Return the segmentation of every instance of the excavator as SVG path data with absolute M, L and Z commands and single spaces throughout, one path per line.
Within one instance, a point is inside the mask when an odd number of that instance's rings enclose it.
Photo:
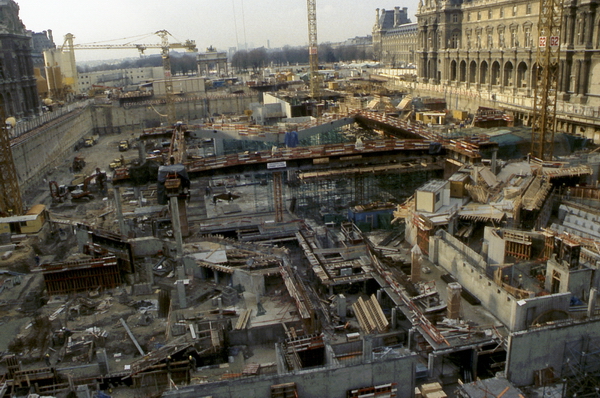
M 54 203 L 63 203 L 70 195 L 71 202 L 88 202 L 94 199 L 94 196 L 91 191 L 90 188 L 92 181 L 95 181 L 95 185 L 97 190 L 102 193 L 106 190 L 107 178 L 106 173 L 97 168 L 96 173 L 86 177 L 82 183 L 71 189 L 71 187 L 59 186 L 56 181 L 50 181 L 49 183 L 51 196 Z

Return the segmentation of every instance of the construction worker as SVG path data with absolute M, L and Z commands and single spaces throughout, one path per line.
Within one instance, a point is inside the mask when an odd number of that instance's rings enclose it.
M 171 356 L 168 356 L 166 359 L 166 368 L 169 373 L 171 369 L 171 363 L 172 359 Z
M 190 369 L 191 371 L 195 371 L 197 365 L 196 360 L 191 354 L 189 357 L 189 363 Z
M 45 360 L 46 366 L 49 367 L 51 366 L 50 355 L 47 353 L 46 353 L 44 358 Z

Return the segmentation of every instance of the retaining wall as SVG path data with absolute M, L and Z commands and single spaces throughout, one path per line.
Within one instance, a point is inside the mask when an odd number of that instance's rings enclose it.
M 274 375 L 251 377 L 213 383 L 199 384 L 165 392 L 162 397 L 181 398 L 193 398 L 207 396 L 212 396 L 222 398 L 262 398 L 271 396 L 269 388 L 273 385 L 295 382 L 297 387 L 298 396 L 305 398 L 346 398 L 347 390 L 392 383 L 396 383 L 396 397 L 411 397 L 414 393 L 414 370 L 417 363 L 417 355 L 410 355 L 405 357 L 350 366 L 329 368 L 318 368 L 281 375 Z

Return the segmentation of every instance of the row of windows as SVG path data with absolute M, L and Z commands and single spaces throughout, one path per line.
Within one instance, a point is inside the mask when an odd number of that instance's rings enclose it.
M 509 7 L 499 7 L 498 18 L 504 18 L 510 15 L 511 16 L 517 16 L 518 12 L 518 5 L 513 5 L 509 10 L 508 14 L 505 9 Z M 467 12 L 467 21 L 471 21 L 473 17 L 472 14 L 475 14 L 476 20 L 478 21 L 482 20 L 482 16 L 486 13 L 481 11 L 475 12 Z M 532 12 L 532 3 L 527 3 L 525 7 L 525 14 L 529 16 Z M 487 19 L 490 20 L 494 18 L 494 9 L 490 8 L 487 11 Z M 453 22 L 458 23 L 458 14 L 453 14 Z

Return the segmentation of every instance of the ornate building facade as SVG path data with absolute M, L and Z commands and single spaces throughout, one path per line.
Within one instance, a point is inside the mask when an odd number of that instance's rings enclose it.
M 463 2 L 459 0 L 441 1 L 421 0 L 418 8 L 419 40 L 419 77 L 425 82 L 451 84 L 462 84 L 501 92 L 507 89 L 515 94 L 519 93 L 529 95 L 532 85 L 532 70 L 535 62 L 537 38 L 537 25 L 539 2 L 527 0 L 507 0 L 496 2 L 481 0 Z
M 0 0 L 0 100 L 3 106 L 6 117 L 13 116 L 18 119 L 27 116 L 35 115 L 39 111 L 40 107 L 35 77 L 33 68 L 31 34 L 27 32 L 23 23 L 19 18 L 19 6 L 12 0 Z
M 406 8 L 395 7 L 395 10 L 376 10 L 376 22 L 373 29 L 373 44 L 374 58 L 379 61 L 387 65 L 394 67 L 405 67 L 412 64 L 416 64 L 417 23 L 412 23 L 408 17 Z
M 524 109 L 519 111 L 517 105 L 530 109 L 533 95 L 538 37 L 537 29 L 539 8 L 539 0 L 420 0 L 417 12 L 417 32 L 414 45 L 419 81 L 426 84 L 475 93 L 479 99 L 502 98 L 502 103 L 509 107 L 512 103 L 517 117 L 527 122 L 529 112 Z M 600 14 L 598 7 L 600 0 L 565 0 L 563 17 L 559 85 L 559 130 L 575 133 L 584 133 L 595 139 L 600 138 L 600 42 Z M 383 33 L 377 43 L 383 55 L 380 60 L 391 67 L 393 57 L 382 50 L 395 51 L 393 35 Z M 403 53 L 397 50 L 396 60 Z

